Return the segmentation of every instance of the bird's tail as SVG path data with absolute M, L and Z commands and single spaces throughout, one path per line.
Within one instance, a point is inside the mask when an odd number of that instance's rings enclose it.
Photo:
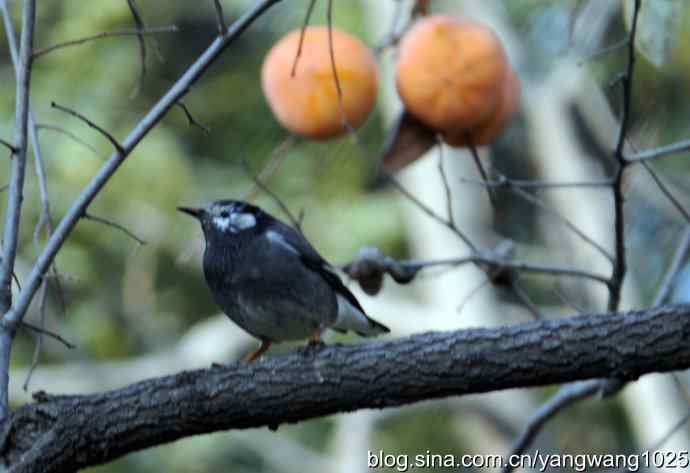
M 336 321 L 332 328 L 336 330 L 343 331 L 351 330 L 362 336 L 374 336 L 390 332 L 389 328 L 366 315 L 343 297 L 339 295 L 337 296 L 338 312 Z

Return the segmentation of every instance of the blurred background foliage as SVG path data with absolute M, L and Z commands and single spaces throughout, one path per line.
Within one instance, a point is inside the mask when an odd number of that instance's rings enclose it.
M 158 351 L 174 345 L 191 326 L 217 312 L 205 286 L 200 264 L 201 232 L 194 222 L 175 212 L 176 205 L 200 205 L 219 198 L 242 198 L 252 187 L 252 175 L 259 173 L 283 144 L 287 151 L 269 186 L 296 212 L 304 211 L 304 231 L 329 260 L 345 263 L 362 245 L 374 245 L 393 256 L 406 256 L 408 251 L 398 197 L 390 190 L 366 192 L 385 133 L 382 115 L 375 112 L 359 132 L 360 146 L 350 136 L 326 142 L 292 141 L 273 118 L 260 92 L 259 69 L 270 44 L 303 22 L 308 0 L 291 0 L 271 9 L 231 46 L 183 100 L 195 118 L 210 129 L 209 135 L 189 124 L 182 110 L 175 106 L 138 147 L 90 208 L 89 213 L 117 222 L 147 242 L 143 247 L 116 229 L 88 220 L 81 221 L 57 258 L 63 291 L 51 283 L 47 323 L 79 346 L 70 351 L 47 339 L 41 355 L 42 366 L 80 360 L 117 360 Z M 121 139 L 217 35 L 213 1 L 194 2 L 151 0 L 137 2 L 147 27 L 177 25 L 179 32 L 147 36 L 146 74 L 140 83 L 141 60 L 136 36 L 112 37 L 54 51 L 35 60 L 31 99 L 46 163 L 53 214 L 58 219 L 113 149 L 103 137 L 79 121 L 51 107 L 51 100 L 79 111 Z M 319 419 L 270 433 L 265 429 L 200 436 L 132 455 L 105 466 L 89 469 L 92 473 L 140 472 L 295 471 L 280 455 L 304 458 L 306 472 L 317 468 L 338 437 L 333 419 Z M 642 145 L 689 137 L 690 28 L 688 3 L 680 2 L 682 15 L 669 40 L 670 54 L 661 67 L 641 59 L 635 78 L 634 127 Z M 377 425 L 370 449 L 394 453 L 466 453 L 483 411 L 441 400 L 390 412 Z M 537 81 L 573 48 L 568 35 L 581 1 L 512 0 L 500 2 L 525 53 L 517 66 L 524 81 Z M 38 48 L 102 32 L 134 28 L 126 0 L 43 0 L 39 2 L 35 44 Z M 624 415 L 614 401 L 584 403 L 549 427 L 562 434 L 552 440 L 554 447 L 574 452 L 630 451 L 634 446 Z M 680 228 L 674 217 L 649 210 L 643 199 L 630 209 L 632 268 L 644 268 L 646 298 L 650 298 L 672 250 L 670 223 Z M 529 179 L 535 165 L 522 157 L 526 136 L 521 119 L 491 148 L 506 175 Z M 531 225 L 535 210 L 503 195 L 494 225 L 499 232 L 519 241 L 534 242 L 540 238 Z M 40 212 L 37 184 L 30 159 L 18 275 L 21 281 L 37 254 L 30 235 Z M 374 47 L 381 38 L 373 37 L 366 23 L 366 1 L 334 1 L 334 23 Z M 14 74 L 5 41 L 0 41 L 0 79 L 6 86 L 0 97 L 0 137 L 11 138 L 14 120 Z M 608 86 L 626 60 L 621 50 L 592 59 L 583 57 L 584 66 L 604 89 L 616 111 L 620 92 Z M 688 197 L 687 161 L 678 157 L 658 164 Z M 13 351 L 13 367 L 25 367 L 30 363 L 35 339 L 22 332 Z M 613 44 L 627 33 L 620 12 L 609 25 L 603 44 Z M 223 5 L 228 23 L 245 11 L 249 1 L 224 0 Z M 516 432 L 497 421 L 493 435 L 509 442 Z M 325 24 L 325 1 L 319 1 L 311 23 Z M 263 193 L 257 202 L 279 216 L 281 210 Z M 453 1 L 438 1 L 431 9 L 444 11 Z M 0 159 L 0 176 L 7 176 L 8 162 Z M 29 389 L 44 388 L 37 377 Z M 29 316 L 34 323 L 39 317 L 35 306 Z M 78 136 L 81 144 L 54 127 Z M 524 107 L 539 97 L 527 96 Z M 13 2 L 16 20 L 20 2 Z M 593 140 L 583 131 L 582 141 Z M 382 89 L 394 86 L 382 80 Z

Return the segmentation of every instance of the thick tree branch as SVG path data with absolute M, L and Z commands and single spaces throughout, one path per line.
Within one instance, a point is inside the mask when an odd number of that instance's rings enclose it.
M 0 449 L 12 472 L 43 472 L 70 471 L 111 460 L 130 452 L 188 436 L 222 430 L 267 426 L 276 429 L 279 425 L 357 409 L 392 407 L 427 399 L 596 378 L 635 379 L 644 374 L 682 369 L 690 367 L 690 305 L 667 306 L 644 311 L 585 316 L 535 322 L 498 328 L 426 333 L 391 341 L 301 350 L 253 364 L 235 364 L 227 367 L 191 371 L 143 381 L 121 389 L 100 394 L 72 396 L 51 396 L 41 392 L 37 402 L 18 408 L 0 428 Z

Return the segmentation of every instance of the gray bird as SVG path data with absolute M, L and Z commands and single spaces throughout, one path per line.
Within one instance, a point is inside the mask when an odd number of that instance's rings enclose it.
M 322 330 L 329 328 L 343 332 L 351 330 L 362 336 L 373 336 L 389 332 L 388 328 L 367 316 L 364 310 L 353 294 L 348 290 L 334 270 L 300 233 L 257 207 L 243 201 L 221 200 L 202 208 L 178 207 L 178 210 L 194 217 L 201 223 L 206 242 L 203 263 L 205 278 L 215 300 L 223 312 L 240 327 L 261 341 L 261 346 L 244 359 L 250 363 L 266 351 L 272 343 L 290 340 L 302 340 L 319 341 Z

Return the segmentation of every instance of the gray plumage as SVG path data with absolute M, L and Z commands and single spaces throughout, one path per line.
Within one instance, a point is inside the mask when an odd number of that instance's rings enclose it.
M 198 218 L 203 228 L 206 241 L 203 263 L 206 280 L 217 304 L 235 323 L 252 335 L 264 341 L 280 341 L 305 339 L 319 330 L 330 328 L 341 331 L 353 330 L 361 335 L 375 335 L 389 331 L 386 327 L 368 317 L 355 297 L 344 285 L 333 269 L 297 231 L 250 204 L 238 201 L 218 201 L 203 209 L 179 209 Z

